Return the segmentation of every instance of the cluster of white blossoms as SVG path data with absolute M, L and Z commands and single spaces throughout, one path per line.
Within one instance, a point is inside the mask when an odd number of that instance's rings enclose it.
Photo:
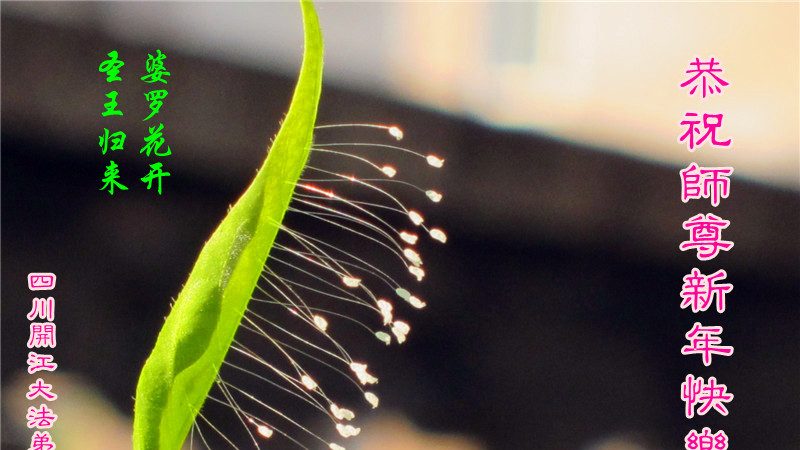
M 242 329 L 265 338 L 284 360 L 284 366 L 259 355 L 236 337 L 231 352 L 256 363 L 262 371 L 252 370 L 226 360 L 225 366 L 253 376 L 303 401 L 328 416 L 341 439 L 357 436 L 362 429 L 354 425 L 356 412 L 332 400 L 314 376 L 305 369 L 299 360 L 307 358 L 347 377 L 372 409 L 379 406 L 379 396 L 367 388 L 378 383 L 365 362 L 355 360 L 333 336 L 340 323 L 354 323 L 367 331 L 385 345 L 405 343 L 411 329 L 410 324 L 395 317 L 396 307 L 388 297 L 395 296 L 415 309 L 423 309 L 427 304 L 391 275 L 397 269 L 378 267 L 365 255 L 367 243 L 376 246 L 401 263 L 412 283 L 422 281 L 426 275 L 422 257 L 416 247 L 421 233 L 442 244 L 448 237 L 441 228 L 427 226 L 422 213 L 409 207 L 388 188 L 396 185 L 418 191 L 425 202 L 438 203 L 444 198 L 439 191 L 422 188 L 410 181 L 400 179 L 398 169 L 390 163 L 373 161 L 369 154 L 376 151 L 383 155 L 393 153 L 418 158 L 430 167 L 441 168 L 445 160 L 435 155 L 423 154 L 401 146 L 384 143 L 329 142 L 313 144 L 311 162 L 316 154 L 347 161 L 347 168 L 370 170 L 373 174 L 362 177 L 308 164 L 298 184 L 287 214 L 295 214 L 356 237 L 365 243 L 361 248 L 347 249 L 342 245 L 321 239 L 314 233 L 302 232 L 282 224 L 254 298 L 242 322 Z M 217 386 L 224 397 L 208 396 L 211 400 L 230 407 L 245 427 L 255 448 L 260 448 L 260 442 L 278 433 L 302 448 L 308 448 L 293 431 L 276 426 L 276 422 L 290 424 L 333 450 L 346 450 L 340 443 L 327 441 L 275 407 L 267 404 L 248 392 L 218 378 Z M 284 325 L 275 317 L 257 312 L 254 307 L 263 303 L 289 311 L 289 317 L 305 323 L 315 336 L 304 334 Z M 399 127 L 373 124 L 318 125 L 317 130 L 354 127 L 382 130 L 397 141 L 403 140 L 403 132 Z M 245 409 L 242 397 L 279 420 L 272 421 Z M 360 318 L 345 307 L 369 310 L 378 317 L 374 322 Z M 370 202 L 354 196 L 351 191 L 362 191 L 373 197 Z M 237 448 L 235 443 L 209 422 L 212 428 L 228 443 Z M 395 227 L 398 217 L 407 221 L 407 227 Z M 196 426 L 200 440 L 208 446 L 207 440 Z M 384 286 L 367 286 L 374 281 Z M 262 375 L 265 368 L 269 376 Z

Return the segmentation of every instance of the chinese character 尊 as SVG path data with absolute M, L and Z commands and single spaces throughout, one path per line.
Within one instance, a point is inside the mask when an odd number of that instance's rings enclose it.
M 55 412 L 42 403 L 38 409 L 32 406 L 28 408 L 28 412 L 26 416 L 28 428 L 47 429 L 51 428 L 56 421 L 58 417 Z
M 683 228 L 690 232 L 690 239 L 681 243 L 679 249 L 683 251 L 691 249 L 696 249 L 698 259 L 704 261 L 712 259 L 717 256 L 720 250 L 729 251 L 735 244 L 730 241 L 725 241 L 721 239 L 721 230 L 725 229 L 730 225 L 730 221 L 724 220 L 710 213 L 705 215 L 699 213 L 683 223 Z
M 104 103 L 105 111 L 101 115 L 102 117 L 113 116 L 123 116 L 123 111 L 116 109 L 118 105 L 116 99 L 118 95 L 118 91 L 112 91 L 106 94 L 106 96 L 110 102 Z
M 27 345 L 28 348 L 55 348 L 57 344 L 56 341 L 56 325 L 51 322 L 34 322 L 30 324 L 29 339 Z
M 150 114 L 142 121 L 145 121 L 158 114 L 163 104 L 162 100 L 168 95 L 168 90 L 153 90 L 148 92 L 144 94 L 147 101 L 149 101 L 149 107 L 151 111 Z
M 120 81 L 123 79 L 119 76 L 120 68 L 124 65 L 123 61 L 118 59 L 118 53 L 115 49 L 106 55 L 110 58 L 102 62 L 99 66 L 98 71 L 107 75 L 106 81 L 110 83 L 111 82 Z
M 160 161 L 150 165 L 150 169 L 149 173 L 145 176 L 141 178 L 142 183 L 147 183 L 147 189 L 150 190 L 151 189 L 153 180 L 156 179 L 158 184 L 157 191 L 160 196 L 162 193 L 162 178 L 170 176 L 171 174 L 162 170 L 163 165 Z
M 29 290 L 33 291 L 40 290 L 53 290 L 55 287 L 57 276 L 53 273 L 28 273 L 28 282 Z
M 32 306 L 31 310 L 27 315 L 28 320 L 35 320 L 36 318 L 45 319 L 48 321 L 53 321 L 54 317 L 55 301 L 53 297 L 49 297 L 47 298 L 34 298 L 32 301 Z
M 168 77 L 172 74 L 164 69 L 164 60 L 167 56 L 158 49 L 156 51 L 156 57 L 149 53 L 146 62 L 146 67 L 147 75 L 141 77 L 141 80 L 147 83 L 152 83 L 159 82 L 167 84 L 167 82 L 163 77 Z
M 58 395 L 52 392 L 53 385 L 45 383 L 42 378 L 37 378 L 36 382 L 30 385 L 29 386 L 29 390 L 25 397 L 29 400 L 32 400 L 38 397 L 42 397 L 46 400 L 51 401 L 58 399 Z
M 684 283 L 680 294 L 683 300 L 680 306 L 682 310 L 691 306 L 692 311 L 695 313 L 708 310 L 715 299 L 716 301 L 716 309 L 719 313 L 723 313 L 726 308 L 726 294 L 733 290 L 733 285 L 729 283 L 722 283 L 718 284 L 717 281 L 726 279 L 727 275 L 726 271 L 721 269 L 710 275 L 704 275 L 697 268 L 693 268 L 690 274 L 683 277 Z
M 162 157 L 171 155 L 171 149 L 168 145 L 166 151 L 159 152 L 160 147 L 161 148 L 165 141 L 163 137 L 162 131 L 164 127 L 163 123 L 160 123 L 156 126 L 148 127 L 150 134 L 144 138 L 145 144 L 140 150 L 140 154 L 144 153 L 149 157 L 152 151 L 157 156 Z
M 722 125 L 723 114 L 703 114 L 702 121 L 702 126 L 706 131 L 699 139 L 695 139 L 695 135 L 702 133 L 697 125 L 701 124 L 701 120 L 697 118 L 699 114 L 692 112 L 686 112 L 684 120 L 679 124 L 688 126 L 686 130 L 679 138 L 679 142 L 687 141 L 689 151 L 694 151 L 696 147 L 700 147 L 710 136 L 711 145 L 715 147 L 730 147 L 732 139 L 728 139 L 723 141 L 717 139 L 716 132 Z
M 735 170 L 731 167 L 699 167 L 696 163 L 692 163 L 686 168 L 680 171 L 681 183 L 681 199 L 685 203 L 692 199 L 708 198 L 713 206 L 718 206 L 722 198 L 728 198 L 730 187 L 730 177 Z
M 681 349 L 682 355 L 698 354 L 702 355 L 703 364 L 707 367 L 711 365 L 713 355 L 731 356 L 734 352 L 733 346 L 725 346 L 719 345 L 722 341 L 720 336 L 724 329 L 720 326 L 703 326 L 697 321 L 693 326 L 685 336 L 690 343 Z
M 51 435 L 46 431 L 42 432 L 40 431 L 36 431 L 31 438 L 31 445 L 28 450 L 55 450 L 56 446 L 52 439 Z
M 728 450 L 729 446 L 728 436 L 722 430 L 712 434 L 709 428 L 707 427 L 702 429 L 702 433 L 697 433 L 696 429 L 690 431 L 685 438 L 685 450 Z
M 692 85 L 688 95 L 694 95 L 698 87 L 702 87 L 702 97 L 705 98 L 709 94 L 722 94 L 722 88 L 730 85 L 727 81 L 723 79 L 717 74 L 722 72 L 722 69 L 717 67 L 720 63 L 713 58 L 707 61 L 702 61 L 698 58 L 689 64 L 695 68 L 689 68 L 685 73 L 694 75 L 679 85 L 683 88 Z
M 28 368 L 28 373 L 31 374 L 41 371 L 45 371 L 54 372 L 58 368 L 58 364 L 54 362 L 54 356 L 47 354 L 40 354 L 33 352 L 29 352 L 27 360 Z
M 118 181 L 116 181 L 120 178 L 118 166 L 112 159 L 107 167 L 106 167 L 103 179 L 100 181 L 105 184 L 98 190 L 108 190 L 108 193 L 113 196 L 114 194 L 114 189 L 119 189 L 125 191 L 129 188 Z
M 702 377 L 695 378 L 691 373 L 681 385 L 681 399 L 685 404 L 685 414 L 686 418 L 694 418 L 696 405 L 700 404 L 696 411 L 697 415 L 705 415 L 712 409 L 716 410 L 720 415 L 727 416 L 729 412 L 725 404 L 730 402 L 735 398 L 733 394 L 727 393 L 727 386 L 723 384 L 718 384 L 715 377 L 709 377 L 707 385 Z
M 105 128 L 103 134 L 99 136 L 99 145 L 101 149 L 102 154 L 105 155 L 109 149 L 109 146 L 111 151 L 123 150 L 124 143 L 126 138 L 126 133 L 122 131 L 118 131 L 113 133 L 109 133 L 109 129 Z

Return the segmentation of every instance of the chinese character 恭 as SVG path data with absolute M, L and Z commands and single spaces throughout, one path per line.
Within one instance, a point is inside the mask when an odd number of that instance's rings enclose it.
M 692 328 L 685 335 L 690 344 L 683 347 L 680 352 L 684 355 L 697 354 L 702 355 L 702 361 L 705 366 L 710 366 L 713 355 L 731 356 L 734 352 L 733 346 L 723 346 L 719 345 L 722 341 L 720 336 L 724 329 L 720 326 L 702 326 L 699 322 L 695 322 Z
M 58 417 L 55 412 L 42 403 L 38 409 L 32 406 L 28 408 L 28 412 L 26 416 L 28 428 L 47 429 L 51 428 L 56 421 Z
M 694 430 L 690 431 L 685 438 L 685 450 L 728 450 L 728 437 L 722 430 L 712 434 L 709 428 L 705 427 L 702 431 L 702 433 L 698 433 Z
M 45 319 L 48 321 L 53 321 L 54 315 L 55 301 L 53 297 L 49 297 L 47 298 L 34 298 L 32 301 L 32 306 L 31 310 L 27 315 L 28 320 L 35 320 L 36 318 Z
M 29 400 L 32 400 L 38 397 L 42 397 L 48 401 L 52 401 L 58 399 L 58 395 L 52 392 L 53 385 L 45 383 L 42 378 L 37 378 L 36 382 L 30 385 L 29 386 L 29 390 L 25 397 Z
M 717 384 L 716 377 L 709 377 L 707 385 L 702 377 L 695 378 L 691 373 L 681 385 L 681 398 L 685 403 L 685 412 L 686 418 L 693 418 L 695 414 L 695 408 L 698 403 L 702 403 L 696 411 L 698 415 L 706 415 L 712 408 L 720 414 L 724 416 L 728 416 L 728 410 L 725 404 L 733 401 L 734 395 L 727 393 L 727 387 L 723 384 Z
M 149 157 L 152 151 L 157 156 L 162 157 L 171 155 L 171 150 L 168 145 L 166 152 L 159 152 L 159 150 L 164 143 L 165 139 L 163 137 L 162 131 L 164 127 L 163 123 L 160 123 L 156 126 L 149 127 L 149 135 L 145 137 L 145 145 L 140 150 L 140 154 L 144 153 Z
M 142 121 L 145 121 L 158 114 L 163 104 L 162 100 L 168 95 L 168 90 L 153 90 L 144 94 L 147 101 L 149 101 L 149 107 L 151 111 L 150 114 Z
M 149 53 L 146 62 L 146 70 L 148 74 L 142 77 L 141 80 L 147 83 L 161 82 L 167 85 L 167 81 L 163 78 L 170 76 L 170 72 L 166 71 L 163 62 L 166 56 L 160 49 L 156 49 L 156 57 Z
M 171 174 L 162 170 L 163 166 L 161 162 L 157 162 L 150 165 L 150 169 L 149 173 L 145 176 L 141 178 L 141 182 L 147 183 L 147 189 L 150 190 L 151 189 L 153 180 L 156 179 L 158 184 L 157 191 L 160 196 L 162 193 L 162 178 L 165 177 L 170 176 Z
M 726 294 L 733 290 L 733 285 L 729 283 L 725 283 L 717 284 L 716 281 L 726 279 L 727 275 L 726 271 L 721 269 L 710 275 L 704 275 L 697 268 L 693 268 L 690 274 L 683 277 L 684 283 L 680 294 L 683 300 L 680 306 L 683 309 L 691 306 L 692 311 L 695 313 L 708 310 L 715 299 L 716 301 L 716 309 L 719 313 L 723 313 L 726 308 Z
M 708 61 L 701 61 L 699 58 L 695 58 L 695 61 L 689 64 L 695 68 L 689 68 L 685 73 L 694 75 L 679 85 L 682 87 L 692 86 L 688 94 L 693 96 L 698 87 L 702 87 L 702 97 L 705 98 L 707 94 L 722 93 L 722 87 L 729 86 L 728 82 L 716 74 L 723 72 L 722 69 L 715 67 L 720 64 L 713 57 Z
M 122 81 L 121 77 L 118 76 L 121 68 L 124 64 L 124 62 L 118 59 L 118 53 L 115 49 L 107 54 L 109 57 L 109 59 L 101 62 L 98 71 L 107 75 L 106 82 Z
M 681 183 L 681 199 L 685 203 L 692 199 L 708 198 L 713 206 L 718 206 L 722 198 L 728 198 L 730 187 L 730 176 L 735 170 L 731 167 L 699 167 L 696 163 L 691 163 L 688 167 L 680 171 Z
M 701 120 L 697 119 L 698 114 L 693 112 L 686 112 L 684 120 L 679 124 L 688 126 L 686 130 L 679 138 L 679 142 L 687 141 L 689 151 L 694 151 L 695 148 L 700 146 L 710 137 L 712 146 L 719 147 L 726 147 L 730 146 L 732 139 L 721 141 L 717 139 L 716 132 L 722 125 L 723 114 L 703 114 L 702 121 L 702 127 L 705 129 L 705 133 L 698 139 L 695 139 L 695 135 L 700 133 L 699 125 Z
M 118 131 L 111 134 L 108 129 L 104 128 L 103 134 L 99 136 L 99 145 L 101 149 L 102 154 L 105 155 L 109 149 L 109 143 L 110 145 L 110 150 L 112 151 L 123 150 L 124 143 L 126 138 L 126 134 L 122 131 Z
M 710 213 L 705 215 L 699 213 L 683 223 L 683 228 L 690 232 L 690 239 L 681 243 L 679 249 L 683 251 L 691 249 L 697 249 L 697 258 L 704 261 L 712 259 L 717 256 L 720 250 L 729 251 L 735 244 L 730 241 L 725 241 L 721 239 L 721 230 L 725 229 L 730 225 L 730 221 L 724 220 Z
M 28 348 L 55 348 L 57 344 L 56 341 L 56 325 L 51 322 L 34 322 L 30 324 L 29 339 L 27 345 Z
M 28 373 L 31 374 L 41 371 L 46 371 L 53 372 L 58 368 L 58 364 L 54 362 L 54 356 L 47 354 L 38 354 L 34 352 L 29 352 L 27 360 L 28 368 Z
M 129 188 L 118 181 L 116 181 L 120 178 L 118 166 L 112 159 L 107 167 L 106 167 L 103 179 L 100 181 L 105 184 L 98 190 L 108 190 L 108 193 L 113 196 L 115 188 L 125 191 Z
M 55 288 L 56 281 L 57 277 L 54 273 L 28 273 L 28 282 L 29 290 L 33 291 L 40 290 L 51 290 Z

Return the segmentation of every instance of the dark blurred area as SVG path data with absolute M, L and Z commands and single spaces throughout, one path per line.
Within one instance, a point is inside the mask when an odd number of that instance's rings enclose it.
M 450 239 L 446 246 L 423 246 L 428 276 L 420 290 L 430 306 L 420 314 L 407 314 L 414 328 L 407 345 L 385 349 L 365 347 L 372 371 L 381 375 L 382 407 L 401 413 L 423 429 L 469 436 L 489 449 L 678 449 L 690 428 L 725 429 L 735 449 L 800 449 L 800 272 L 800 199 L 796 190 L 781 189 L 734 177 L 730 198 L 712 212 L 733 222 L 724 237 L 736 242 L 733 250 L 705 263 L 677 249 L 687 235 L 680 224 L 692 215 L 711 211 L 706 202 L 680 203 L 678 168 L 657 165 L 527 133 L 498 130 L 464 119 L 328 85 L 323 87 L 319 123 L 372 122 L 403 124 L 408 148 L 433 149 L 448 160 L 439 177 L 430 179 L 446 196 L 441 204 L 428 209 L 428 221 L 446 226 Z M 24 278 L 31 270 L 57 273 L 58 370 L 83 377 L 120 410 L 130 415 L 138 372 L 203 243 L 250 180 L 288 104 L 294 79 L 169 52 L 170 94 L 161 113 L 173 154 L 163 197 L 137 187 L 112 198 L 97 189 L 106 161 L 96 149 L 104 87 L 96 62 L 114 47 L 131 63 L 144 61 L 150 48 L 109 41 L 104 35 L 2 16 L 2 383 L 25 369 L 30 297 Z M 682 279 L 694 266 L 707 273 L 724 267 L 734 287 L 725 313 L 691 313 L 679 308 Z M 728 418 L 714 414 L 685 420 L 678 389 L 687 373 L 715 377 L 735 395 Z M 147 169 L 135 146 L 145 134 L 138 116 L 147 109 L 136 82 L 118 86 L 125 116 L 113 124 L 128 131 L 129 147 L 114 156 L 128 178 Z M 724 326 L 723 343 L 736 347 L 733 358 L 716 358 L 710 369 L 679 352 L 694 321 Z M 2 448 L 21 449 L 10 433 L 12 418 L 4 407 Z M 639 447 L 603 447 L 603 442 L 620 437 Z M 4 392 L 4 403 L 23 392 Z

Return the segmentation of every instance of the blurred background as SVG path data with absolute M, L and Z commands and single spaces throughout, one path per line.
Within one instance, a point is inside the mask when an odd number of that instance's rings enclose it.
M 421 314 L 406 313 L 414 328 L 406 345 L 387 349 L 362 344 L 361 350 L 380 379 L 382 406 L 375 415 L 362 414 L 363 434 L 349 444 L 349 449 L 554 449 L 619 450 L 680 449 L 690 428 L 724 429 L 736 449 L 800 449 L 800 238 L 800 113 L 800 14 L 797 3 L 336 3 L 318 5 L 326 43 L 326 72 L 318 123 L 366 122 L 402 125 L 405 146 L 442 155 L 448 162 L 436 177 L 416 174 L 413 165 L 398 160 L 399 174 L 433 185 L 446 195 L 425 217 L 448 228 L 447 246 L 423 246 L 428 276 L 420 290 L 430 306 Z M 300 9 L 295 3 L 2 2 L 2 448 L 28 448 L 24 391 L 35 377 L 25 373 L 30 299 L 24 277 L 31 271 L 55 271 L 59 346 L 54 352 L 59 363 L 56 439 L 60 449 L 130 449 L 130 418 L 137 375 L 202 244 L 251 179 L 287 107 L 302 52 Z M 125 152 L 113 155 L 124 173 L 146 171 L 146 164 L 134 147 L 145 135 L 139 115 L 147 110 L 138 80 L 147 55 L 163 49 L 172 75 L 161 117 L 173 152 L 162 198 L 138 187 L 113 198 L 98 190 L 107 159 L 96 148 L 106 85 L 96 66 L 114 48 L 126 63 L 118 89 L 125 116 L 113 123 L 129 133 Z M 695 266 L 706 274 L 723 267 L 734 287 L 724 316 L 711 312 L 695 315 L 679 308 L 682 279 Z M 676 247 L 687 237 L 680 223 L 699 212 L 713 212 L 733 222 L 724 235 L 736 248 L 704 264 Z M 735 167 L 730 198 L 713 210 L 705 200 L 681 204 L 678 171 L 690 163 Z M 678 388 L 687 373 L 717 377 L 735 395 L 730 414 L 685 419 Z M 730 149 L 703 147 L 692 154 L 678 140 L 685 111 L 725 112 L 723 135 L 734 139 Z M 679 355 L 686 331 L 697 321 L 724 326 L 723 340 L 737 351 L 706 369 L 696 358 Z M 678 87 L 690 60 L 715 56 L 731 84 L 722 95 L 701 101 Z M 376 135 L 338 132 L 337 139 L 374 139 Z M 399 158 L 394 153 L 374 152 L 376 159 Z

